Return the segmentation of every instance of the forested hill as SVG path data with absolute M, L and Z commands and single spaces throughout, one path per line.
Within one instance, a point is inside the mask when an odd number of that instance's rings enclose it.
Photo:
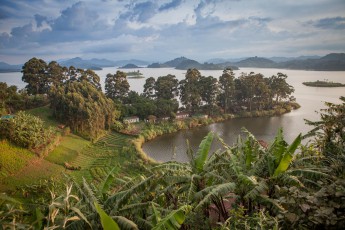
M 328 71 L 345 71 L 345 53 L 332 53 L 320 58 L 312 58 L 303 60 L 299 59 L 292 60 L 278 63 L 266 58 L 254 57 L 248 58 L 244 60 L 236 62 L 232 64 L 241 67 L 246 67 L 269 68 L 275 68 L 288 69 L 305 70 Z
M 258 57 L 252 57 L 248 58 L 235 62 L 231 62 L 231 61 L 219 63 L 219 61 L 215 64 L 206 62 L 202 64 L 197 61 L 183 57 L 176 58 L 172 60 L 162 63 L 154 63 L 148 66 L 148 68 L 156 68 L 173 67 L 177 69 L 181 69 L 185 70 L 191 68 L 196 68 L 200 70 L 212 70 L 223 69 L 227 67 L 231 67 L 234 71 L 240 67 L 270 68 L 292 69 L 301 70 L 331 71 L 345 71 L 345 53 L 333 53 L 325 56 L 321 57 L 310 56 L 310 58 L 303 58 L 301 57 L 293 59 L 289 58 L 285 58 L 285 62 L 283 58 L 276 59 L 280 61 L 275 61 L 268 58 Z
M 212 63 L 208 63 L 206 62 L 202 64 L 197 61 L 183 57 L 179 57 L 164 63 L 154 63 L 150 65 L 148 65 L 148 68 L 160 68 L 173 67 L 177 69 L 184 70 L 195 68 L 201 70 L 222 70 L 226 68 L 230 67 L 234 70 L 237 70 L 238 68 L 237 66 L 231 65 L 233 64 L 228 62 L 226 63 L 216 64 Z

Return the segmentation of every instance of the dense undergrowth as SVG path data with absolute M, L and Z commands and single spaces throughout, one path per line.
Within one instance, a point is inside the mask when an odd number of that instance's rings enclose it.
M 159 164 L 149 164 L 144 160 L 139 159 L 133 142 L 136 137 L 115 133 L 109 133 L 94 143 L 87 141 L 80 147 L 78 137 L 68 134 L 62 142 L 64 149 L 57 149 L 45 158 L 61 168 L 62 160 L 57 156 L 62 153 L 71 165 L 80 166 L 80 170 L 64 172 L 65 187 L 53 180 L 29 186 L 25 190 L 27 198 L 24 203 L 2 194 L 0 222 L 3 228 L 12 227 L 37 228 L 98 229 L 102 228 L 141 229 L 287 229 L 295 228 L 304 229 L 339 229 L 344 225 L 345 203 L 345 166 L 344 103 L 339 105 L 328 103 L 328 109 L 321 112 L 321 122 L 308 122 L 316 128 L 306 136 L 313 137 L 312 141 L 306 145 L 301 145 L 302 135 L 297 136 L 291 144 L 285 142 L 282 130 L 267 146 L 260 143 L 248 132 L 233 145 L 229 146 L 215 134 L 209 133 L 200 144 L 199 149 L 195 152 L 187 150 L 190 159 L 189 163 L 170 162 Z M 168 123 L 159 125 L 149 124 L 144 127 L 150 130 L 161 129 L 157 133 L 173 131 L 177 124 Z M 223 151 L 218 150 L 209 156 L 210 145 L 215 138 L 223 143 Z M 200 125 L 199 121 L 190 118 L 188 125 Z M 141 139 L 149 138 L 154 135 L 149 133 Z

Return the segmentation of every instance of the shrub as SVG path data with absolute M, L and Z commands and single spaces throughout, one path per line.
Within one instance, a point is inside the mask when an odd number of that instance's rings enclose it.
M 125 126 L 122 122 L 118 121 L 113 121 L 115 122 L 111 125 L 111 129 L 118 132 L 119 131 L 123 130 L 125 127 Z
M 54 130 L 50 128 L 46 130 L 43 125 L 43 121 L 39 118 L 21 111 L 17 113 L 15 117 L 8 120 L 4 120 L 0 121 L 0 129 L 2 129 L 1 136 L 18 145 L 22 147 L 31 149 L 32 148 L 36 148 L 41 145 L 49 143 L 54 133 Z

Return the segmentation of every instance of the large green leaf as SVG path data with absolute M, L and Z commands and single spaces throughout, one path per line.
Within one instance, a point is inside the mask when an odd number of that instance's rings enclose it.
M 194 166 L 196 170 L 196 171 L 200 173 L 203 169 L 205 163 L 208 156 L 209 151 L 214 137 L 214 133 L 213 132 L 209 132 L 207 136 L 203 139 L 199 146 L 196 156 L 194 160 Z
M 232 182 L 227 182 L 229 183 L 220 184 L 208 187 L 201 191 L 196 194 L 195 197 L 197 199 L 201 197 L 203 198 L 200 200 L 195 208 L 196 210 L 212 203 L 212 201 L 213 197 L 218 196 L 223 196 L 229 194 L 235 190 L 236 186 L 236 184 Z
M 104 230 L 120 230 L 119 226 L 118 225 L 110 216 L 106 214 L 104 210 L 95 202 L 94 204 L 97 211 L 101 219 L 101 223 Z
M 113 217 L 121 228 L 123 230 L 137 230 L 138 228 L 138 226 L 132 221 L 122 216 L 113 216 Z
M 284 153 L 286 150 L 287 144 L 285 141 L 283 137 L 283 130 L 280 128 L 274 140 L 274 141 L 270 147 L 268 151 L 271 152 L 274 157 L 274 159 L 275 165 L 278 165 L 282 158 Z
M 189 205 L 184 205 L 178 209 L 171 212 L 164 218 L 159 221 L 156 226 L 154 226 L 152 230 L 162 230 L 160 229 L 174 230 L 179 229 L 185 220 L 186 216 L 190 211 L 191 210 L 191 206 Z
M 101 194 L 99 195 L 102 195 L 104 199 L 106 194 L 109 191 L 112 184 L 115 179 L 114 172 L 116 168 L 117 167 L 113 167 L 111 171 L 108 173 L 99 190 Z
M 293 154 L 301 142 L 302 138 L 300 133 L 293 142 L 287 149 L 283 155 L 279 163 L 279 164 L 274 173 L 273 176 L 276 176 L 283 172 L 285 172 L 289 166 L 290 163 L 293 157 Z

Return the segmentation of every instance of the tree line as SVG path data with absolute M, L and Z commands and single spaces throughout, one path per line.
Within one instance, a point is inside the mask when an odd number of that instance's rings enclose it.
M 211 115 L 226 113 L 237 113 L 241 111 L 268 110 L 273 108 L 286 99 L 291 100 L 290 95 L 294 92 L 294 88 L 286 82 L 287 75 L 279 73 L 270 77 L 265 77 L 261 74 L 256 74 L 252 72 L 248 74 L 242 72 L 237 79 L 231 69 L 225 69 L 219 79 L 212 76 L 205 77 L 196 69 L 188 69 L 184 79 L 180 81 L 173 75 L 160 76 L 156 79 L 152 77 L 147 78 L 144 87 L 143 93 L 140 95 L 136 92 L 130 90 L 125 73 L 118 71 L 115 75 L 107 74 L 105 85 L 105 94 L 122 105 L 122 114 L 126 116 L 137 115 L 143 119 L 150 115 L 155 115 L 159 117 L 172 116 L 179 110 L 185 111 L 191 114 L 204 113 Z M 183 107 L 179 109 L 179 103 L 177 99 L 178 97 Z
M 68 68 L 60 66 L 55 60 L 47 64 L 43 59 L 32 58 L 23 65 L 22 72 L 22 80 L 27 83 L 24 92 L 29 96 L 35 96 L 40 95 L 49 99 L 53 114 L 58 120 L 67 124 L 74 131 L 92 138 L 96 137 L 105 129 L 109 129 L 116 119 L 134 115 L 144 119 L 151 115 L 158 117 L 174 117 L 179 110 L 187 112 L 191 115 L 202 113 L 206 113 L 210 115 L 217 115 L 225 113 L 237 113 L 244 111 L 268 110 L 273 108 L 289 97 L 294 90 L 286 81 L 287 76 L 281 73 L 268 77 L 252 72 L 248 74 L 242 72 L 237 79 L 231 69 L 225 69 L 219 79 L 212 76 L 203 77 L 197 69 L 190 69 L 185 73 L 185 78 L 179 81 L 174 75 L 161 76 L 156 79 L 152 77 L 147 77 L 142 95 L 130 90 L 130 86 L 125 72 L 118 71 L 114 74 L 107 74 L 105 82 L 105 95 L 102 91 L 99 77 L 94 71 L 79 69 L 72 66 Z M 14 98 L 16 88 L 4 86 L 7 92 L 0 95 L 1 97 Z M 182 108 L 178 107 L 181 102 Z

